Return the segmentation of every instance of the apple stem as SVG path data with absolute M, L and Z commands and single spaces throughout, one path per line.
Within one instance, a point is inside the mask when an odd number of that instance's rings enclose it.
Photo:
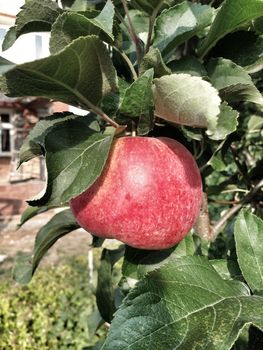
M 137 135 L 136 126 L 134 121 L 132 121 L 132 126 L 131 135 L 132 137 L 136 137 Z

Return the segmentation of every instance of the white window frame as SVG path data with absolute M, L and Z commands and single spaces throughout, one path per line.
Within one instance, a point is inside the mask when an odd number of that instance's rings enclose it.
M 1 141 L 0 143 L 0 157 L 2 157 L 11 156 L 14 149 L 14 136 L 15 132 L 14 127 L 12 123 L 12 121 L 14 114 L 14 110 L 10 109 L 8 109 L 0 108 L 0 115 L 3 114 L 9 114 L 10 118 L 9 117 L 10 122 L 9 123 L 3 122 L 2 123 L 0 118 L 0 142 L 2 137 L 2 131 L 3 129 L 8 130 L 10 130 L 10 151 L 2 151 L 2 143 Z

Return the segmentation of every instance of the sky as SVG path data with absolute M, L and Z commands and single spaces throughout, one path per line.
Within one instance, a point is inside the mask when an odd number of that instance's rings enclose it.
M 15 15 L 19 12 L 19 8 L 24 4 L 24 0 L 0 0 L 0 12 L 2 13 L 6 13 L 11 15 Z

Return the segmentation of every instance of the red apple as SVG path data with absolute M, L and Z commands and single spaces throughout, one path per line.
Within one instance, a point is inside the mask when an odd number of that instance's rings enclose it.
M 133 247 L 144 249 L 164 249 L 173 246 L 184 238 L 194 224 L 199 214 L 202 200 L 202 185 L 199 170 L 194 159 L 190 153 L 183 145 L 172 139 L 168 138 L 130 137 L 122 137 L 115 141 L 103 172 L 96 182 L 86 191 L 70 201 L 70 206 L 77 221 L 84 229 L 98 237 L 117 239 Z

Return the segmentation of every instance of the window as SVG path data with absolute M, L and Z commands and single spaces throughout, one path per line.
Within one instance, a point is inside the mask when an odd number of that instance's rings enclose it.
M 40 35 L 36 35 L 35 37 L 36 53 L 36 58 L 38 59 L 42 57 L 42 45 L 43 47 L 42 40 L 42 36 Z
M 0 147 L 0 155 L 2 156 L 11 155 L 12 149 L 13 151 L 13 127 L 11 123 L 11 113 L 9 112 L 0 112 L 0 140 L 1 138 Z
M 2 43 L 6 34 L 6 29 L 2 28 L 0 28 L 0 43 L 2 46 Z

